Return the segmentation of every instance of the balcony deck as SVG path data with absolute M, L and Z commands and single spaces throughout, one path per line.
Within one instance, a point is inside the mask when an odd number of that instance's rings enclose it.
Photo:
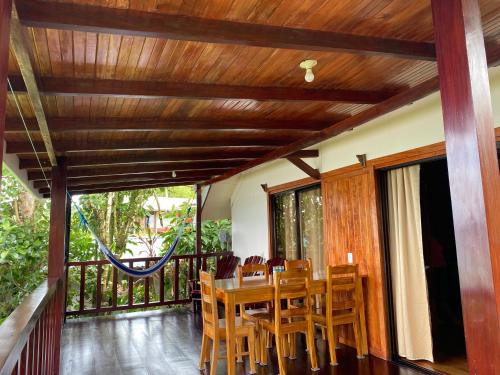
M 199 317 L 187 309 L 163 310 L 122 314 L 112 317 L 85 318 L 68 320 L 64 326 L 62 342 L 62 375 L 121 374 L 125 375 L 140 374 L 200 374 L 197 365 L 201 342 L 201 323 Z M 318 354 L 321 370 L 315 374 L 353 375 L 357 374 L 398 375 L 416 375 L 420 372 L 372 357 L 357 361 L 354 351 L 346 347 L 338 351 L 339 366 L 333 368 L 329 365 L 326 347 L 321 340 L 317 340 Z M 295 361 L 287 360 L 288 374 L 298 374 L 311 373 L 307 364 L 304 342 L 299 342 L 298 357 Z M 275 351 L 270 357 L 269 365 L 265 367 L 258 366 L 258 375 L 278 373 Z M 243 364 L 237 364 L 237 374 L 248 374 L 249 370 L 248 360 Z M 218 363 L 218 374 L 226 374 L 226 361 L 221 359 Z M 204 373 L 209 373 L 208 367 Z

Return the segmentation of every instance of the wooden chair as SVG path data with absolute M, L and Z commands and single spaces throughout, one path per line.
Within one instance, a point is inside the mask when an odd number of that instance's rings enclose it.
M 264 258 L 260 256 L 254 255 L 255 256 L 251 256 L 246 258 L 245 257 L 244 264 L 263 264 L 265 263 L 265 259 Z
M 243 319 L 251 322 L 256 325 L 256 361 L 260 363 L 260 337 L 259 320 L 266 318 L 269 319 L 271 313 L 269 304 L 260 306 L 256 304 L 244 305 L 243 304 L 239 306 L 240 310 L 240 315 Z M 241 286 L 245 283 L 245 277 L 262 276 L 269 283 L 269 276 L 267 264 L 260 264 L 249 263 L 237 267 L 237 277 Z
M 327 266 L 327 282 L 326 305 L 325 307 L 313 313 L 313 321 L 317 324 L 326 328 L 327 332 L 331 365 L 337 365 L 336 353 L 335 350 L 337 341 L 335 332 L 337 327 L 341 325 L 352 324 L 354 332 L 357 354 L 358 358 L 363 358 L 361 340 L 361 334 L 359 320 L 359 308 L 362 297 L 363 298 L 358 281 L 358 265 L 343 265 L 341 266 Z
M 222 257 L 217 258 L 216 263 L 216 270 L 215 279 L 222 279 L 233 278 L 236 268 L 240 262 L 240 258 L 233 255 L 220 256 Z M 192 302 L 193 306 L 193 312 L 197 312 L 197 305 L 200 304 L 201 296 L 201 289 L 200 291 L 198 280 L 189 280 L 188 283 Z
M 274 313 L 271 319 L 263 319 L 258 322 L 262 329 L 275 335 L 278 359 L 279 369 L 281 375 L 286 375 L 284 356 L 284 347 L 288 336 L 297 333 L 305 333 L 308 344 L 312 368 L 313 371 L 319 371 L 314 340 L 314 324 L 312 320 L 312 307 L 310 303 L 310 288 L 311 280 L 310 273 L 305 270 L 290 270 L 292 271 L 279 272 L 273 273 L 273 278 L 275 291 L 274 302 Z M 304 300 L 303 305 L 292 308 L 287 307 L 283 310 L 282 303 L 283 300 L 292 301 L 297 299 Z M 264 342 L 263 335 L 261 335 L 261 364 L 267 364 L 267 350 L 264 349 Z
M 285 271 L 294 270 L 305 270 L 309 272 L 312 278 L 313 269 L 312 268 L 312 262 L 310 258 L 306 259 L 288 260 L 284 260 Z
M 219 353 L 220 341 L 226 339 L 225 319 L 219 319 L 217 305 L 215 286 L 215 279 L 214 275 L 201 271 L 200 276 L 201 300 L 202 308 L 203 332 L 199 366 L 200 370 L 205 369 L 205 363 L 209 361 L 209 339 L 212 339 L 211 374 L 217 374 L 216 366 Z M 237 317 L 236 320 L 236 339 L 248 337 L 248 352 L 240 353 L 242 355 L 249 355 L 250 363 L 250 374 L 256 373 L 255 362 L 255 324 Z
M 267 260 L 266 265 L 267 263 L 269 275 L 270 274 L 271 276 L 273 273 L 273 267 L 278 266 L 284 266 L 285 260 L 282 258 L 274 258 Z

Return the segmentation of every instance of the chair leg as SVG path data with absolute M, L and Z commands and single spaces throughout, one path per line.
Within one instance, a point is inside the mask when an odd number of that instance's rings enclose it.
M 260 347 L 261 352 L 260 357 L 260 363 L 262 366 L 266 366 L 267 364 L 267 350 L 268 350 L 266 345 L 267 335 L 268 332 L 263 330 L 261 332 L 260 338 L 261 342 Z
M 204 333 L 202 337 L 202 341 L 200 353 L 199 369 L 202 370 L 205 368 L 205 363 L 207 360 L 207 349 L 209 346 L 209 338 Z
M 285 358 L 289 357 L 289 347 L 288 342 L 289 338 L 288 335 L 286 335 L 282 337 L 281 342 L 282 340 L 283 353 L 283 357 Z
M 339 365 L 338 364 L 336 356 L 336 340 L 333 326 L 329 326 L 325 329 L 327 330 L 328 342 L 330 357 L 330 365 L 333 366 Z
M 249 361 L 250 363 L 250 374 L 254 374 L 256 373 L 255 360 L 255 352 L 256 354 L 255 345 L 255 341 L 256 343 L 255 336 L 255 331 L 253 328 L 249 329 L 248 342 Z
M 238 363 L 242 363 L 243 361 L 242 352 L 243 354 L 244 348 L 244 338 L 242 337 L 238 337 L 236 340 L 237 357 L 237 361 Z
M 357 354 L 357 358 L 360 359 L 364 358 L 361 345 L 361 337 L 359 324 L 357 319 L 355 319 L 353 323 L 353 328 L 355 339 Z
M 255 361 L 256 363 L 260 363 L 261 349 L 260 350 L 261 344 L 261 337 L 262 333 L 260 329 L 260 328 L 257 327 L 254 331 L 255 333 Z
M 318 371 L 319 369 L 317 359 L 315 344 L 314 339 L 314 325 L 312 321 L 308 321 L 308 328 L 306 334 L 306 340 L 308 344 L 308 348 L 311 361 L 312 368 L 310 369 L 313 371 Z
M 286 375 L 285 362 L 284 358 L 283 346 L 284 342 L 283 337 L 278 336 L 280 335 L 275 335 L 276 340 L 277 358 L 278 356 L 279 374 L 282 375 Z
M 327 335 L 326 328 L 322 326 L 321 328 L 322 336 L 322 340 L 325 341 L 327 340 Z
M 271 349 L 272 347 L 272 334 L 268 331 L 266 331 L 266 348 Z
M 220 342 L 218 338 L 213 339 L 212 354 L 211 365 L 210 374 L 216 374 L 217 372 L 217 361 L 219 353 L 219 348 Z M 231 359 L 234 360 L 234 359 L 235 358 Z
M 293 360 L 296 359 L 296 333 L 293 333 L 289 335 L 289 350 L 290 356 L 289 354 L 289 359 Z

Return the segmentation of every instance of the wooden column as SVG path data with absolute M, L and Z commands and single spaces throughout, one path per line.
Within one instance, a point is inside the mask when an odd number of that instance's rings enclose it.
M 2 165 L 3 159 L 4 136 L 6 113 L 7 87 L 8 61 L 9 55 L 9 47 L 10 25 L 12 0 L 0 0 L 0 166 Z M 0 179 L 1 181 L 2 172 L 0 167 Z
M 449 175 L 455 232 L 462 304 L 469 368 L 470 374 L 494 374 L 500 367 L 500 180 L 496 150 L 494 128 L 486 57 L 478 0 L 432 0 L 432 6 L 443 112 Z
M 49 234 L 49 249 L 48 272 L 49 281 L 52 282 L 64 276 L 65 258 L 66 234 L 67 194 L 66 187 L 67 183 L 66 176 L 66 162 L 62 159 L 58 159 L 58 166 L 52 168 L 51 191 L 50 231 Z
M 201 186 L 197 184 L 196 189 L 196 251 L 197 255 L 202 255 L 202 237 L 201 239 L 202 223 L 202 193 Z M 203 259 L 201 269 L 205 271 L 206 269 L 206 261 Z M 198 258 L 198 262 L 202 258 Z

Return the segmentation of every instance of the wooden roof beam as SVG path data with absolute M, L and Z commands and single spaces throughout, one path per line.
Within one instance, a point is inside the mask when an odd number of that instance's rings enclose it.
M 11 47 L 13 50 L 22 75 L 23 84 L 25 84 L 26 90 L 29 96 L 36 118 L 42 136 L 44 148 L 48 154 L 52 167 L 57 165 L 56 158 L 41 99 L 30 56 L 26 41 L 24 36 L 22 27 L 19 21 L 15 5 L 13 4 L 10 35 L 11 43 Z
M 370 91 L 331 89 L 318 89 L 294 87 L 265 87 L 228 85 L 182 82 L 142 81 L 128 81 L 105 79 L 85 79 L 46 77 L 38 77 L 38 83 L 41 91 L 44 95 L 63 96 L 107 96 L 127 98 L 154 99 L 178 98 L 216 99 L 257 100 L 282 101 L 325 101 L 370 104 L 376 104 L 395 94 L 394 90 L 388 91 Z M 21 79 L 13 75 L 10 79 L 15 92 L 25 92 L 26 89 Z
M 299 120 L 290 119 L 286 120 L 261 119 L 241 120 L 231 119 L 227 120 L 223 119 L 173 119 L 151 118 L 90 118 L 53 117 L 47 119 L 48 125 L 51 132 L 70 132 L 93 131 L 116 131 L 120 132 L 131 131 L 194 131 L 199 130 L 203 131 L 208 130 L 298 130 L 315 131 L 320 130 L 328 126 L 333 121 L 321 121 Z M 21 132 L 26 131 L 22 122 L 19 118 L 6 118 L 6 133 Z M 38 131 L 39 129 L 35 119 L 26 119 L 28 130 L 33 131 Z M 345 118 L 338 118 L 339 121 Z
M 68 179 L 72 179 L 114 175 L 140 175 L 171 172 L 175 171 L 180 176 L 186 174 L 198 174 L 202 173 L 209 174 L 219 174 L 226 170 L 242 165 L 245 161 L 228 162 L 220 161 L 202 162 L 192 162 L 182 163 L 176 162 L 172 163 L 150 164 L 140 165 L 142 164 L 135 164 L 123 166 L 90 167 L 76 168 L 70 168 L 67 172 Z M 51 172 L 47 170 L 44 175 L 41 170 L 28 172 L 28 179 L 35 181 L 51 177 Z
M 72 168 L 79 168 L 91 166 L 109 166 L 115 168 L 132 164 L 142 168 L 147 165 L 155 165 L 161 163 L 167 163 L 178 162 L 182 163 L 201 162 L 227 162 L 242 163 L 251 159 L 259 157 L 272 150 L 272 148 L 262 147 L 255 148 L 234 148 L 223 150 L 215 148 L 213 150 L 209 149 L 208 152 L 192 150 L 184 154 L 176 152 L 183 149 L 171 150 L 163 150 L 158 155 L 154 150 L 152 155 L 139 157 L 134 156 L 133 152 L 128 152 L 124 155 L 120 152 L 104 156 L 98 156 L 94 155 L 82 157 L 83 156 L 67 155 L 66 160 L 70 172 Z M 20 157 L 19 165 L 19 169 L 40 170 L 39 165 L 37 160 L 33 158 L 29 159 Z M 319 151 L 314 150 L 300 150 L 290 155 L 302 158 L 314 158 L 319 156 Z M 48 159 L 41 158 L 41 162 L 45 170 L 50 170 L 50 165 Z
M 157 12 L 150 12 L 64 3 L 17 0 L 18 8 L 22 23 L 26 26 L 135 36 L 227 44 L 312 51 L 341 52 L 368 54 L 379 54 L 411 59 L 435 60 L 435 46 L 431 43 L 427 43 L 313 30 L 200 18 L 176 14 L 170 15 Z

